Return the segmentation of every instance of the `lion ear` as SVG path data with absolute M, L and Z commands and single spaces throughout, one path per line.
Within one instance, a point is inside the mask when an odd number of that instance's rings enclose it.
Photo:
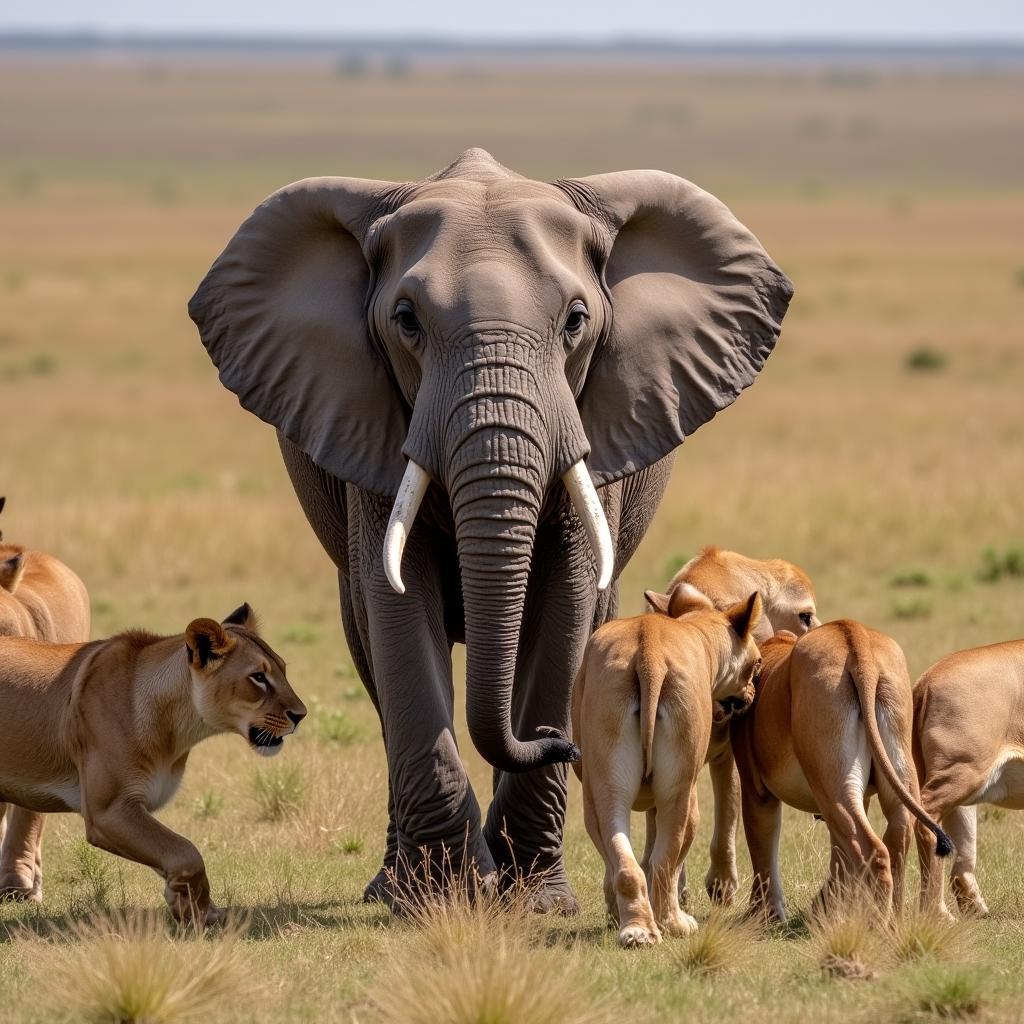
M 0 588 L 13 593 L 16 589 L 24 572 L 24 552 L 19 552 L 0 563 Z
M 762 616 L 763 608 L 763 603 L 759 592 L 755 591 L 747 599 L 736 604 L 727 609 L 725 613 L 734 631 L 744 640 L 756 630 Z
M 229 636 L 220 623 L 208 618 L 201 618 L 190 623 L 185 632 L 186 647 L 191 664 L 197 668 L 205 668 L 212 662 L 226 655 L 234 645 L 234 640 Z
M 257 627 L 257 618 L 255 612 L 249 604 L 247 601 L 233 611 L 221 621 L 226 625 L 235 625 L 250 629 L 255 631 Z
M 714 610 L 714 605 L 705 594 L 689 583 L 681 582 L 673 589 L 670 597 L 668 614 L 675 619 L 694 611 L 703 611 Z
M 668 615 L 670 599 L 668 595 L 652 590 L 645 590 L 644 597 L 652 609 L 657 612 Z

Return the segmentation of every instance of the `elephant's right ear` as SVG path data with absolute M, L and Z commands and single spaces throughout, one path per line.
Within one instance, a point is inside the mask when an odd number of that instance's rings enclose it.
M 242 406 L 274 427 L 329 473 L 377 493 L 396 494 L 405 465 L 401 450 L 408 428 L 408 414 L 387 367 L 368 335 L 366 305 L 371 275 L 360 243 L 368 224 L 383 211 L 394 184 L 328 176 L 300 181 L 273 194 L 245 221 L 205 277 L 189 304 L 189 312 L 224 385 L 236 394 Z

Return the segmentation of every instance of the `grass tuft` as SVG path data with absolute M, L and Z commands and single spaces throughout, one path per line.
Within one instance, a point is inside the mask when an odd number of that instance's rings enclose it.
M 932 585 L 932 580 L 930 576 L 926 571 L 919 569 L 911 569 L 898 572 L 891 577 L 890 582 L 890 586 L 894 588 L 925 588 Z
M 921 960 L 948 961 L 960 957 L 966 947 L 970 928 L 967 923 L 950 921 L 936 914 L 923 912 L 915 909 L 903 915 L 892 926 L 890 942 L 890 954 L 897 963 L 906 963 Z
M 302 808 L 305 792 L 305 780 L 301 769 L 298 765 L 293 764 L 285 766 L 257 770 L 253 778 L 252 791 L 257 806 L 259 820 L 271 822 L 279 822 L 295 815 Z
M 1010 548 L 1003 552 L 999 552 L 994 548 L 989 547 L 982 554 L 982 566 L 978 573 L 979 581 L 990 583 L 996 582 L 1004 577 L 1019 578 L 1024 577 L 1024 547 L 1018 548 Z
M 72 902 L 78 911 L 105 910 L 110 906 L 110 899 L 114 883 L 111 855 L 93 846 L 84 839 L 76 840 L 71 851 L 72 865 L 67 877 L 73 892 Z
M 898 1019 L 908 1022 L 935 1020 L 954 1021 L 971 1019 L 979 1015 L 983 1007 L 984 978 L 978 970 L 970 967 L 930 963 L 922 966 L 914 975 L 906 988 L 905 1009 Z
M 696 974 L 715 974 L 744 966 L 751 961 L 760 930 L 756 918 L 741 918 L 714 907 L 707 920 L 696 933 L 686 937 L 681 947 L 672 946 L 673 950 L 678 949 L 677 957 L 681 966 Z
M 879 912 L 867 893 L 855 889 L 841 899 L 836 899 L 828 913 L 818 910 L 809 917 L 809 954 L 820 970 L 828 976 L 846 980 L 870 980 L 878 976 L 874 967 L 880 956 L 879 941 L 880 925 Z
M 244 974 L 238 947 L 240 929 L 236 924 L 212 939 L 183 934 L 172 939 L 162 924 L 162 916 L 151 913 L 127 917 L 104 915 L 71 924 L 65 937 L 72 941 L 26 939 L 38 945 L 39 953 L 32 957 L 33 969 L 43 1000 L 65 1019 L 88 1024 L 174 1024 L 212 1018 L 243 994 L 252 997 L 252 982 Z
M 318 713 L 316 719 L 317 733 L 323 741 L 341 746 L 347 746 L 361 737 L 361 730 L 351 717 L 341 710 L 325 710 Z
M 933 607 L 930 601 L 922 598 L 914 598 L 914 599 L 895 601 L 892 606 L 892 616 L 896 619 L 908 621 L 927 619 L 932 616 Z
M 193 806 L 195 816 L 202 819 L 213 819 L 219 817 L 224 805 L 224 796 L 211 788 L 202 792 L 196 799 Z
M 612 1018 L 603 1001 L 597 997 L 575 951 L 545 946 L 540 921 L 526 909 L 526 893 L 495 899 L 470 897 L 464 884 L 445 897 L 415 901 L 406 909 L 410 923 L 419 933 L 412 943 L 393 941 L 386 955 L 389 963 L 388 983 L 368 992 L 375 1019 L 382 1024 L 555 1024 L 606 1024 Z
M 905 360 L 905 368 L 913 372 L 936 372 L 945 369 L 948 362 L 948 357 L 946 353 L 932 346 L 925 344 L 917 347 L 908 354 Z

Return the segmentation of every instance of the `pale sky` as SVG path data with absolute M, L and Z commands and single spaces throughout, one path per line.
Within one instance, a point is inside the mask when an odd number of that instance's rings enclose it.
M 804 38 L 934 40 L 957 41 L 984 39 L 1006 42 L 1024 40 L 1024 2 L 1020 0 L 855 0 L 851 2 L 780 0 L 698 0 L 628 0 L 563 3 L 558 0 L 513 0 L 501 4 L 488 0 L 460 0 L 432 4 L 422 0 L 384 0 L 380 2 L 341 0 L 182 0 L 155 3 L 151 0 L 46 0 L 42 3 L 0 4 L 0 29 L 93 30 L 110 32 L 279 34 L 386 35 L 426 34 L 500 38 L 543 37 L 590 40 L 619 36 L 690 39 L 721 38 L 760 40 Z

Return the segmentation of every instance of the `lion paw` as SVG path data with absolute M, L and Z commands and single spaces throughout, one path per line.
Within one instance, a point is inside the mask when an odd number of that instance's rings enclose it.
M 637 948 L 655 945 L 663 941 L 660 932 L 656 927 L 650 927 L 634 924 L 625 926 L 619 932 L 618 939 L 620 947 L 627 948 Z
M 687 913 L 681 911 L 677 914 L 673 915 L 662 922 L 662 928 L 665 932 L 674 937 L 684 937 L 695 933 L 698 929 L 698 924 L 695 918 Z

